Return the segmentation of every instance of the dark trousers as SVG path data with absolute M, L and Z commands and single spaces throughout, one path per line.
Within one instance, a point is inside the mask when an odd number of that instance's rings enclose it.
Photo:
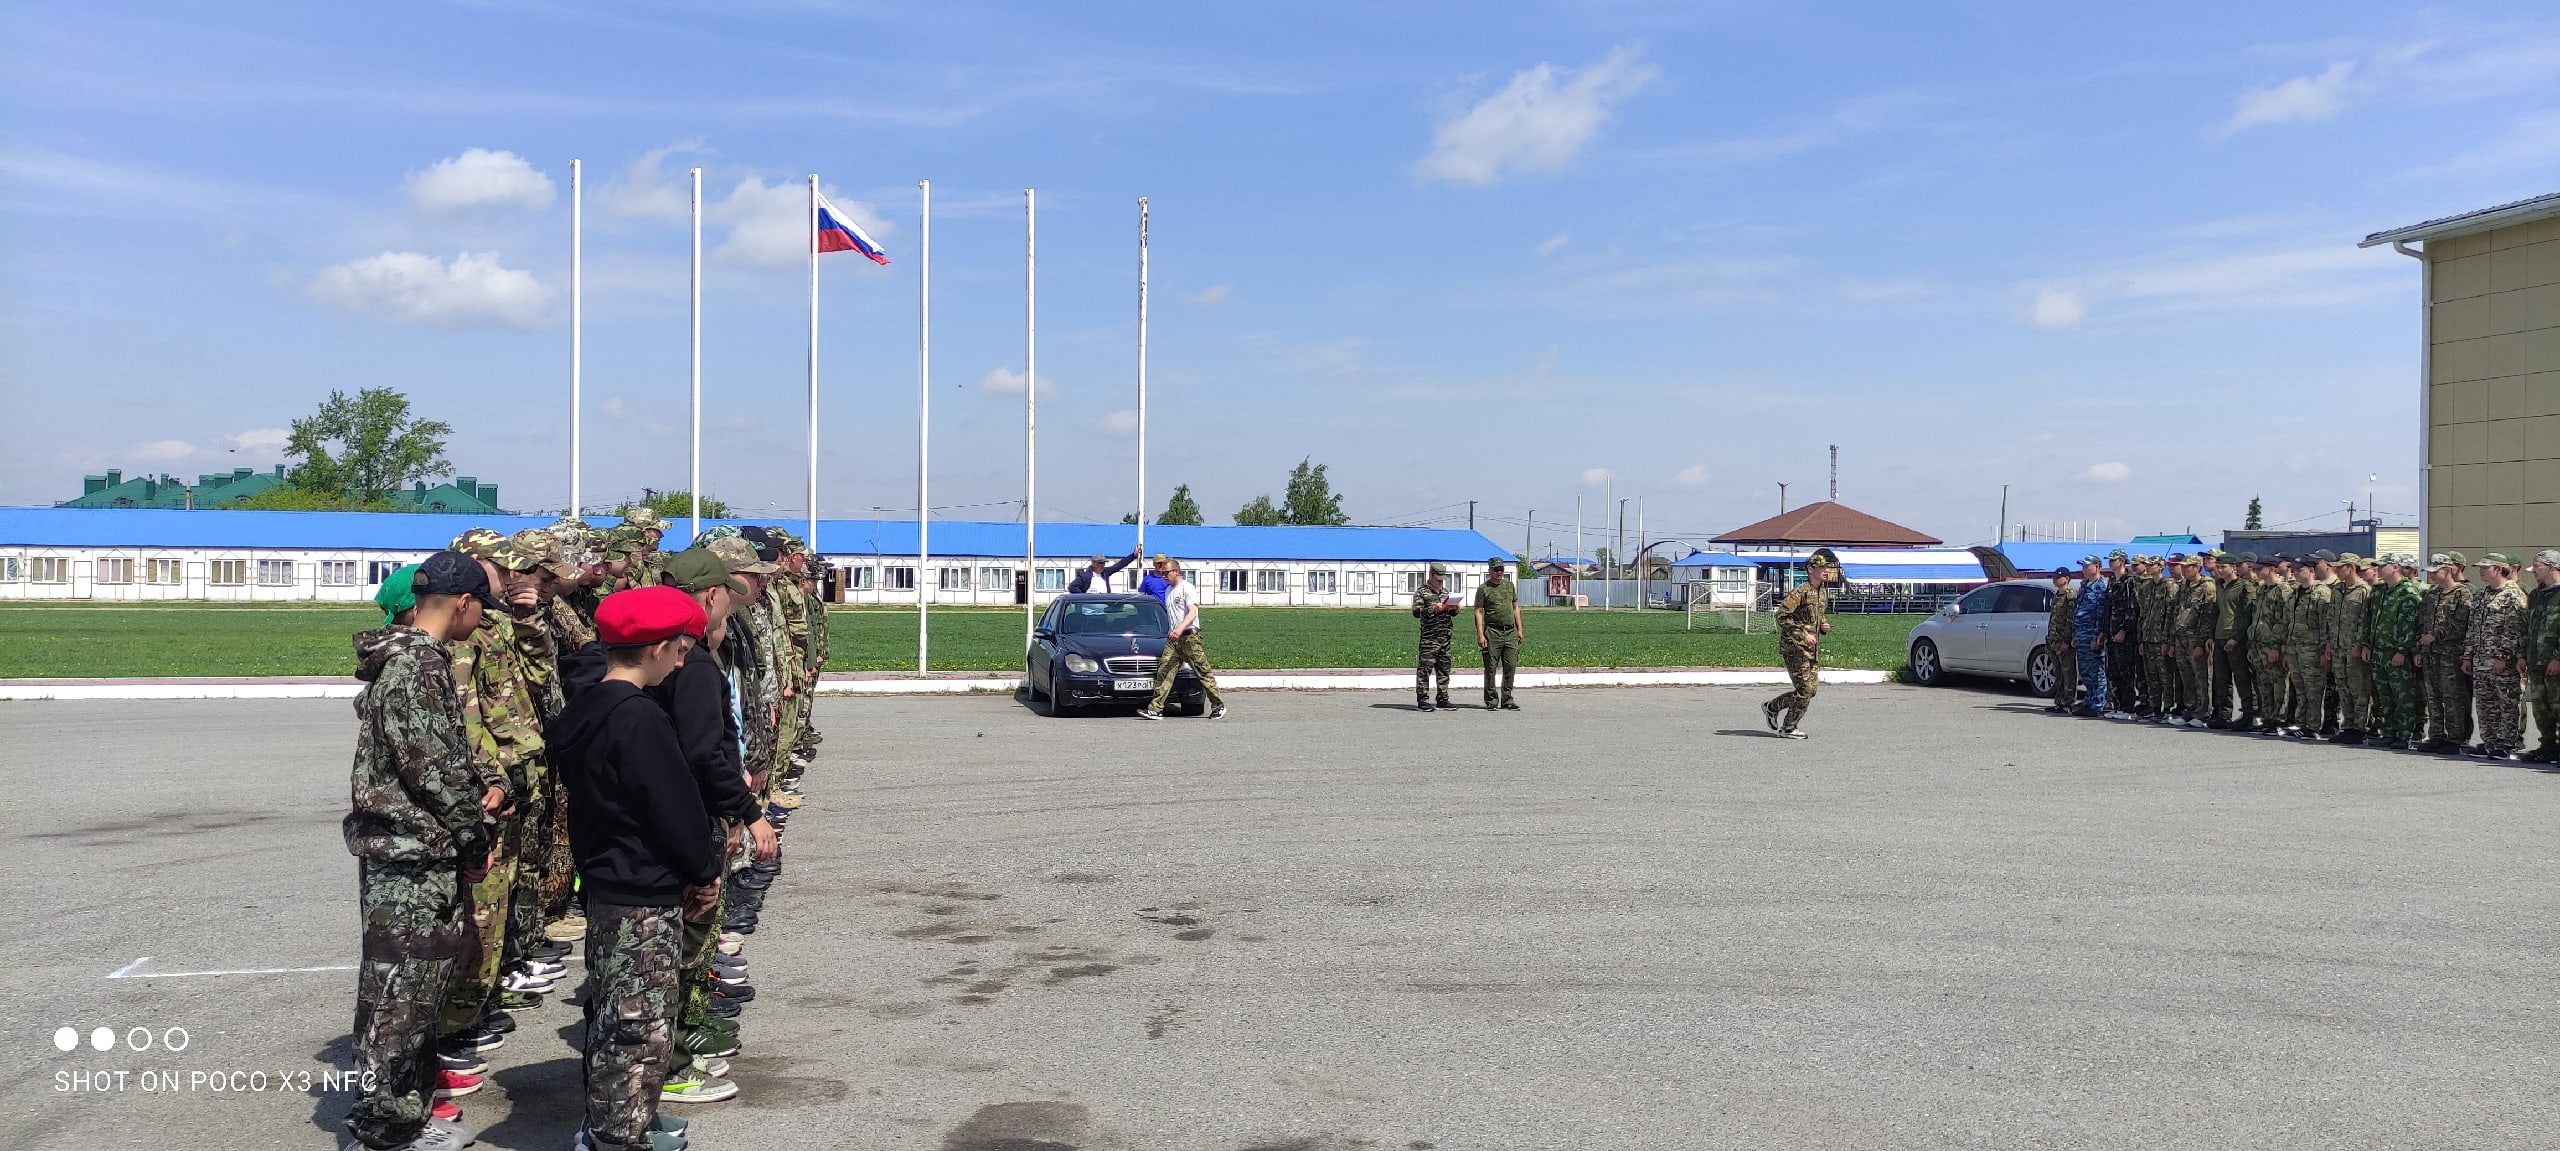
M 1483 699 L 1488 708 L 1512 703 L 1518 662 L 1520 640 L 1517 632 L 1488 629 L 1486 633 L 1487 644 L 1480 649 L 1483 665 Z

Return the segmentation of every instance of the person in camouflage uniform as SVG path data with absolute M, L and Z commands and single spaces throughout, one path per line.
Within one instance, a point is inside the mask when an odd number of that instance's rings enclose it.
M 2180 580 L 2173 619 L 2172 659 L 2182 693 L 2185 726 L 2205 728 L 2217 710 L 2211 693 L 2216 646 L 2214 631 L 2218 621 L 2220 595 L 2217 583 L 2202 572 L 2202 557 L 2189 555 L 2179 565 Z
M 2560 549 L 2545 549 L 2535 554 L 2532 570 L 2537 585 L 2528 594 L 2528 609 L 2523 639 L 2527 695 L 2539 736 L 2538 746 L 2523 757 L 2530 762 L 2560 763 Z
M 469 637 L 450 645 L 453 672 L 472 755 L 505 775 L 511 802 L 500 812 L 491 867 L 464 894 L 470 922 L 462 964 L 447 996 L 441 1034 L 454 1035 L 476 1026 L 493 997 L 500 1007 L 529 1007 L 540 1000 L 531 992 L 500 992 L 498 985 L 504 957 L 512 894 L 525 837 L 526 798 L 534 787 L 544 745 L 536 690 L 523 665 L 511 611 L 486 611 Z M 491 529 L 474 528 L 454 540 L 453 550 L 478 560 L 494 586 L 508 587 L 510 582 L 495 559 L 508 540 Z
M 544 529 L 554 537 L 565 561 L 578 570 L 576 578 L 557 588 L 547 610 L 551 626 L 562 652 L 573 652 L 596 639 L 592 615 L 601 598 L 593 591 L 603 578 L 602 535 L 577 517 L 565 516 Z
M 2073 617 L 2078 595 L 2073 586 L 2073 572 L 2058 569 L 2052 577 L 2053 593 L 2050 598 L 2045 647 L 2053 670 L 2052 710 L 2070 712 L 2078 706 L 2079 681 Z
M 2154 722 L 2167 722 L 2182 707 L 2171 659 L 2175 583 L 2162 574 L 2163 561 L 2159 557 L 2139 556 L 2134 558 L 2139 616 L 2138 634 L 2143 698 L 2147 706 L 2141 717 Z
M 1419 621 L 1420 633 L 1415 682 L 1417 710 L 1454 709 L 1448 694 L 1452 662 L 1451 651 L 1455 617 L 1461 606 L 1445 592 L 1445 580 L 1449 573 L 1445 564 L 1432 563 L 1426 580 L 1412 593 L 1411 614 Z M 1433 686 L 1436 673 L 1436 694 Z
M 2486 553 L 2477 564 L 2486 585 L 2475 596 L 2465 646 L 2473 674 L 2480 743 L 2468 753 L 2484 758 L 2508 758 L 2516 755 L 2522 746 L 2520 703 L 2522 680 L 2522 637 L 2527 598 L 2515 581 L 2516 561 L 2501 552 Z
M 445 642 L 470 635 L 483 611 L 495 611 L 484 574 L 466 557 L 441 552 L 417 568 L 411 623 L 391 623 L 353 637 L 359 677 L 366 685 L 355 706 L 359 726 L 343 840 L 358 866 L 358 908 L 362 932 L 351 1052 L 362 1089 L 344 1123 L 355 1147 L 459 1148 L 471 1140 L 467 1131 L 442 1127 L 429 1118 L 439 1065 L 433 1045 L 439 1014 L 463 944 L 461 887 L 486 869 L 493 837 L 488 813 L 505 803 L 505 787 L 469 750 Z
M 830 657 L 830 625 L 825 580 L 826 564 L 806 543 L 789 533 L 776 531 L 788 550 L 798 554 L 802 561 L 797 585 L 808 607 L 804 622 L 804 655 L 807 665 L 808 701 L 801 718 L 798 734 L 791 748 L 783 778 L 777 783 L 787 786 L 790 796 L 797 797 L 796 781 L 813 764 L 818 745 L 823 742 L 823 735 L 814 725 L 817 685 Z
M 2140 605 L 2139 584 L 2126 553 L 2117 549 L 2109 555 L 2108 592 L 2104 602 L 2106 619 L 2105 652 L 2108 665 L 2109 704 L 2112 711 L 2138 716 L 2150 703 L 2142 696 L 2140 641 Z
M 2460 752 L 2469 742 L 2473 729 L 2471 680 L 2465 650 L 2470 625 L 2472 598 L 2463 580 L 2469 564 L 2462 552 L 2433 553 L 2429 558 L 2431 603 L 2422 616 L 2419 663 L 2426 686 L 2428 731 L 2420 750 L 2441 753 Z
M 2248 640 L 2253 621 L 2255 600 L 2260 584 L 2256 574 L 2258 558 L 2252 551 L 2230 559 L 2218 585 L 2209 691 L 2214 706 L 2207 723 L 2213 728 L 2247 730 L 2256 724 L 2258 707 Z
M 2296 564 L 2296 586 L 2288 605 L 2285 654 L 2289 701 L 2287 733 L 2299 738 L 2315 738 L 2322 724 L 2328 637 L 2331 631 L 2334 599 L 2331 588 L 2317 578 L 2317 569 L 2310 561 Z
M 2337 565 L 2338 577 L 2333 586 L 2333 609 L 2329 644 L 2328 687 L 2338 702 L 2340 728 L 2334 742 L 2346 745 L 2362 744 L 2371 734 L 2372 686 L 2370 659 L 2369 605 L 2371 588 L 2365 577 L 2367 560 L 2352 552 L 2341 555 Z
M 548 722 L 567 706 L 561 668 L 562 655 L 573 649 L 562 640 L 553 609 L 562 590 L 573 589 L 584 577 L 584 569 L 570 561 L 550 528 L 519 531 L 493 553 L 492 561 L 510 574 L 510 611 L 516 655 L 531 695 L 538 722 Z M 564 912 L 574 882 L 574 864 L 567 842 L 566 804 L 546 756 L 531 756 L 525 764 L 527 791 L 520 799 L 521 842 L 504 935 L 501 971 L 520 969 L 545 942 L 544 927 L 555 912 Z
M 2417 585 L 2406 577 L 2413 564 L 2408 556 L 2385 556 L 2381 584 L 2368 599 L 2369 664 L 2374 676 L 2376 728 L 2378 744 L 2396 749 L 2412 747 L 2419 724 L 2416 657 L 2422 605 Z
M 1790 690 L 1764 703 L 1762 710 L 1768 726 L 1786 738 L 1806 738 L 1797 727 L 1818 692 L 1819 641 L 1830 630 L 1825 616 L 1826 590 L 1839 584 L 1841 569 L 1836 555 L 1828 548 L 1817 548 L 1806 561 L 1806 582 L 1789 592 L 1776 612 L 1780 651 L 1789 676 Z
M 2261 564 L 2258 590 L 2252 600 L 2253 607 L 2248 647 L 2252 678 L 2257 695 L 2257 722 L 2250 730 L 2263 734 L 2279 733 L 2287 724 L 2291 705 L 2290 686 L 2284 659 L 2289 638 L 2290 602 L 2295 589 L 2289 574 L 2289 557 L 2278 555 Z

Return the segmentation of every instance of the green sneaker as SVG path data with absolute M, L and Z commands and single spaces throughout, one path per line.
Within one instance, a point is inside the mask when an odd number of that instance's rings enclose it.
M 501 990 L 493 1001 L 499 1009 L 507 1011 L 527 1010 L 540 1007 L 544 1001 L 540 993 Z
M 698 1060 L 708 1058 L 735 1056 L 740 1049 L 734 1029 L 724 1034 L 708 1028 L 698 1028 L 684 1031 L 676 1044 L 681 1052 Z
M 739 1087 L 730 1080 L 707 1076 L 697 1067 L 669 1079 L 662 1088 L 661 1103 L 704 1103 L 724 1100 L 737 1096 Z

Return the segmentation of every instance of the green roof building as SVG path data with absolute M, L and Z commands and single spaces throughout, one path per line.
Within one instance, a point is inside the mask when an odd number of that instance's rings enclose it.
M 189 507 L 187 486 L 172 476 L 142 476 L 127 480 L 120 469 L 109 469 L 104 474 L 84 477 L 83 496 L 56 505 L 63 507 L 92 508 L 147 508 L 184 509 Z
M 460 476 L 447 483 L 430 487 L 421 480 L 410 490 L 389 493 L 387 498 L 402 512 L 440 512 L 464 514 L 503 514 L 497 503 L 497 485 L 481 485 L 472 477 Z
M 271 472 L 261 473 L 248 468 L 236 468 L 232 472 L 200 475 L 195 490 L 195 508 L 220 508 L 241 503 L 285 481 L 286 466 L 279 463 Z

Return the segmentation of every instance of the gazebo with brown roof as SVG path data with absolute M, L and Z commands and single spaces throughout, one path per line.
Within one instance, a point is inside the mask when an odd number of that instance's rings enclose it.
M 1839 547 L 1876 548 L 1935 547 L 1943 541 L 1831 501 L 1820 501 L 1720 534 L 1710 542 L 1746 547 L 1786 548 Z

